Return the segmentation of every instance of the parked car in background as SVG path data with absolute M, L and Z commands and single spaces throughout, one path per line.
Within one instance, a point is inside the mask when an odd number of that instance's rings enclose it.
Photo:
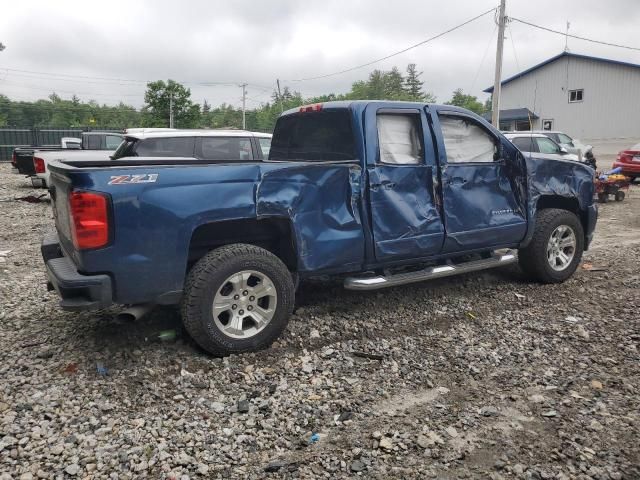
M 77 150 L 68 149 L 62 150 L 35 149 L 32 154 L 32 158 L 34 169 L 34 173 L 31 177 L 31 182 L 34 187 L 47 187 L 49 184 L 49 178 L 50 174 L 47 165 L 54 160 L 107 160 L 122 142 L 122 134 L 110 132 L 82 132 L 81 149 Z
M 269 346 L 285 328 L 293 310 L 297 278 L 340 274 L 347 289 L 372 290 L 511 264 L 517 261 L 530 277 L 545 283 L 559 283 L 572 276 L 591 240 L 597 219 L 593 170 L 582 164 L 523 155 L 511 142 L 479 116 L 458 107 L 405 102 L 345 101 L 303 106 L 284 112 L 277 121 L 267 160 L 258 144 L 265 135 L 243 132 L 195 132 L 172 132 L 169 138 L 154 134 L 124 139 L 129 155 L 113 161 L 53 162 L 50 192 L 57 233 L 46 236 L 41 247 L 51 289 L 57 290 L 63 308 L 71 310 L 99 309 L 115 304 L 137 305 L 137 315 L 154 304 L 181 305 L 183 322 L 191 337 L 207 351 L 223 356 Z M 163 152 L 152 159 L 139 157 L 152 152 Z M 177 153 L 198 159 L 173 158 Z
M 34 146 L 22 147 L 17 147 L 13 150 L 11 163 L 16 173 L 22 174 L 28 176 L 35 175 L 35 168 L 33 162 L 33 152 L 36 150 L 42 151 L 47 150 L 47 151 L 71 149 L 75 150 L 80 149 L 82 140 L 80 138 L 68 137 L 63 137 L 60 142 L 60 146 L 56 146 L 38 147 Z
M 122 143 L 112 156 L 111 160 L 118 160 L 127 157 L 174 157 L 191 158 L 214 161 L 239 161 L 262 160 L 268 158 L 272 134 L 239 130 L 152 130 L 126 134 Z
M 614 168 L 620 167 L 623 175 L 630 177 L 632 182 L 639 178 L 640 178 L 640 143 L 639 143 L 627 149 L 619 152 L 616 160 L 613 165 Z
M 566 148 L 569 153 L 574 153 L 578 155 L 581 161 L 596 169 L 596 159 L 593 153 L 593 146 L 584 144 L 580 140 L 571 137 L 565 133 L 558 131 L 539 130 L 541 131 L 533 131 L 530 133 L 540 133 L 547 136 L 563 147 Z
M 567 149 L 561 146 L 544 134 L 525 132 L 520 132 L 516 133 L 506 133 L 505 136 L 522 152 L 528 156 L 530 155 L 539 158 L 544 158 L 558 160 L 570 160 L 579 162 L 581 158 L 576 154 L 568 153 Z

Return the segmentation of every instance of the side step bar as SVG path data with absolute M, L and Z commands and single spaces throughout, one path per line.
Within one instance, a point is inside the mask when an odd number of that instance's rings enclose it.
M 508 265 L 517 261 L 516 250 L 509 250 L 499 254 L 494 252 L 490 258 L 471 261 L 465 263 L 440 265 L 426 268 L 418 271 L 385 276 L 355 277 L 347 277 L 344 281 L 344 288 L 351 290 L 374 290 L 412 283 L 427 280 L 452 276 L 460 274 Z

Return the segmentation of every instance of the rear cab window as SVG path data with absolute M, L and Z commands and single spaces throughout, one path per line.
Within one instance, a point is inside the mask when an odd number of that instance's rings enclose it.
M 135 148 L 134 155 L 141 157 L 194 157 L 195 137 L 159 137 L 157 138 L 149 138 L 141 139 L 136 143 Z
M 271 138 L 262 137 L 258 137 L 259 146 L 263 156 L 263 158 L 268 158 L 269 156 L 270 149 L 271 145 Z
M 106 135 L 105 141 L 107 150 L 116 150 L 122 142 L 122 137 L 118 135 Z
M 269 160 L 322 161 L 329 161 L 352 160 L 356 159 L 355 143 L 350 113 L 348 109 L 329 110 L 295 113 L 281 117 L 276 124 L 269 153 Z
M 250 137 L 208 137 L 204 136 L 197 138 L 195 155 L 198 159 L 217 161 L 250 161 L 254 159 Z

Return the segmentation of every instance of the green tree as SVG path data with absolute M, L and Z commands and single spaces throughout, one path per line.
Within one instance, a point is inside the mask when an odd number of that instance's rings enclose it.
M 166 83 L 162 80 L 148 83 L 145 95 L 145 105 L 143 109 L 145 120 L 145 124 L 148 126 L 165 127 L 169 125 L 170 108 L 172 104 L 173 109 L 174 127 L 179 128 L 197 128 L 200 118 L 200 107 L 191 101 L 191 90 L 176 82 L 170 79 Z
M 476 97 L 471 95 L 465 94 L 460 87 L 453 92 L 453 96 L 451 100 L 444 103 L 447 105 L 452 105 L 461 107 L 472 111 L 478 114 L 481 114 L 485 112 L 485 107 Z
M 436 102 L 436 97 L 431 93 L 426 93 L 424 90 L 424 83 L 419 77 L 424 73 L 417 70 L 416 64 L 412 63 L 407 66 L 405 79 L 404 82 L 404 89 L 408 96 L 409 100 L 426 102 L 427 103 L 432 103 Z

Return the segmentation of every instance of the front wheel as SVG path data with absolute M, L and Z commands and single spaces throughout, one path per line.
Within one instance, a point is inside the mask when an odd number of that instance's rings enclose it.
M 295 290 L 291 274 L 280 259 L 266 250 L 252 245 L 235 244 L 221 247 L 210 252 L 198 261 L 188 274 L 182 306 L 183 324 L 194 341 L 207 351 L 216 355 L 226 355 L 262 349 L 270 345 L 285 329 L 293 309 Z
M 545 209 L 538 212 L 536 216 L 535 230 L 531 241 L 528 246 L 519 250 L 519 263 L 524 272 L 533 278 L 544 283 L 560 283 L 569 278 L 575 271 L 582 258 L 584 246 L 584 235 L 582 226 L 578 217 L 571 212 L 559 209 Z

